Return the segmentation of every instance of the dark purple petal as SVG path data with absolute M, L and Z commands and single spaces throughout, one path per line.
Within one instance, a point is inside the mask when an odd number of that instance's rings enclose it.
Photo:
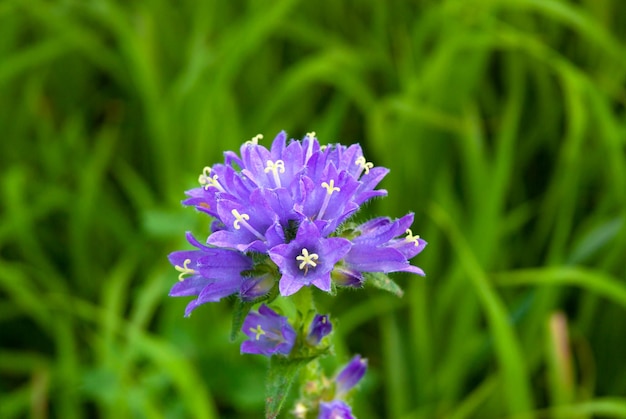
M 339 373 L 335 379 L 336 387 L 336 397 L 341 397 L 353 388 L 363 377 L 367 369 L 367 359 L 363 359 L 360 355 L 356 355 L 352 359 Z
M 218 302 L 223 298 L 233 294 L 239 291 L 242 280 L 240 276 L 238 277 L 229 277 L 214 281 L 205 287 L 198 296 L 197 300 L 200 305 L 208 302 Z
M 171 289 L 168 295 L 172 297 L 191 296 L 195 296 L 199 295 L 202 290 L 210 283 L 215 280 L 205 278 L 198 276 L 194 276 L 185 279 L 185 280 L 177 282 Z
M 392 248 L 383 248 L 367 245 L 354 245 L 345 258 L 346 264 L 353 269 L 364 272 L 382 272 L 387 273 L 404 269 L 408 262 L 401 252 Z
M 271 150 L 271 156 L 273 160 L 283 159 L 283 152 L 286 146 L 287 135 L 284 130 L 277 134 L 272 143 Z
M 360 205 L 372 198 L 376 196 L 385 196 L 388 192 L 385 190 L 373 190 L 383 178 L 389 173 L 389 169 L 382 167 L 375 167 L 370 170 L 368 174 L 364 174 L 360 179 L 361 185 L 357 191 L 355 199 L 355 202 Z
M 415 242 L 411 240 L 401 239 L 396 242 L 392 246 L 402 253 L 406 259 L 410 259 L 420 253 L 428 243 L 424 240 L 420 238 Z

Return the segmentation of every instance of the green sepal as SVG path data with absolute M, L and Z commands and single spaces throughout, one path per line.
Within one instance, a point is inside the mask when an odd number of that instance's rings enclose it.
M 394 282 L 391 278 L 385 274 L 378 272 L 364 272 L 363 274 L 366 280 L 366 284 L 368 284 L 380 289 L 387 291 L 399 297 L 403 296 L 404 292 L 399 285 Z
M 247 315 L 253 306 L 259 303 L 264 302 L 268 304 L 275 300 L 278 295 L 278 284 L 277 282 L 267 294 L 251 301 L 244 301 L 237 299 L 233 312 L 230 339 L 231 342 L 235 341 L 240 330 Z
M 235 341 L 240 330 L 247 315 L 253 306 L 257 302 L 245 302 L 238 299 L 236 302 L 233 312 L 232 323 L 230 337 L 231 342 Z
M 267 377 L 266 400 L 266 419 L 275 419 L 279 414 L 288 395 L 293 382 L 301 368 L 316 358 L 317 356 L 298 358 L 288 358 L 280 356 L 272 356 L 270 360 L 270 365 Z

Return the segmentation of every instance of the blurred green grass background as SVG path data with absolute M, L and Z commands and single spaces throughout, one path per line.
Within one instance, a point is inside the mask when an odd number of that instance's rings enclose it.
M 415 231 L 431 243 L 416 260 L 428 277 L 395 276 L 407 292 L 402 300 L 370 288 L 319 301 L 337 320 L 336 353 L 340 363 L 356 352 L 370 358 L 370 370 L 353 406 L 358 418 L 626 418 L 626 4 L 620 0 L 482 0 L 224 1 L 2 0 L 0 8 L 0 417 L 207 418 L 261 417 L 266 359 L 239 355 L 238 345 L 228 341 L 232 300 L 204 306 L 183 320 L 184 300 L 166 297 L 177 276 L 165 255 L 184 246 L 185 230 L 207 234 L 207 219 L 180 205 L 184 190 L 194 187 L 202 167 L 220 161 L 222 153 L 261 132 L 268 143 L 281 128 L 297 139 L 314 130 L 322 142 L 361 142 L 371 162 L 392 168 L 382 185 L 390 195 L 369 205 L 360 216 L 416 214 Z

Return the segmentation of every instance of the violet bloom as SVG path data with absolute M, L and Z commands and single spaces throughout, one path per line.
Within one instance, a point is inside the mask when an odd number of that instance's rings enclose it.
M 363 359 L 360 355 L 356 355 L 352 359 L 339 373 L 335 379 L 336 387 L 335 397 L 340 398 L 344 396 L 349 391 L 361 380 L 365 373 L 367 368 L 367 359 Z
M 269 255 L 272 260 L 279 268 L 282 275 L 279 285 L 281 295 L 286 296 L 293 294 L 304 286 L 314 285 L 324 291 L 331 291 L 331 272 L 337 262 L 349 252 L 351 245 L 349 240 L 342 238 L 323 238 L 315 223 L 307 220 L 300 223 L 295 239 L 289 243 L 276 246 L 269 250 Z
M 347 286 L 358 286 L 363 279 L 362 272 L 381 272 L 385 273 L 402 271 L 424 276 L 423 270 L 410 264 L 409 260 L 423 250 L 427 243 L 417 235 L 413 235 L 412 230 L 409 228 L 413 221 L 413 214 L 411 213 L 399 219 L 393 220 L 386 217 L 379 217 L 362 224 L 356 228 L 358 236 L 353 239 L 351 249 L 344 259 L 342 266 L 337 269 L 337 275 Z
M 313 346 L 318 345 L 322 339 L 326 336 L 331 333 L 332 329 L 332 325 L 329 319 L 329 315 L 324 315 L 316 314 L 309 328 L 309 332 L 307 338 L 307 342 Z
M 352 414 L 351 407 L 344 402 L 339 400 L 334 400 L 330 402 L 321 402 L 320 405 L 318 419 L 356 419 Z
M 423 249 L 426 242 L 412 235 L 409 228 L 413 218 L 412 213 L 396 221 L 381 217 L 358 226 L 354 238 L 341 237 L 340 227 L 369 199 L 386 195 L 387 191 L 375 188 L 389 171 L 366 160 L 359 144 L 347 146 L 339 144 L 321 146 L 313 132 L 301 140 L 287 140 L 286 132 L 280 132 L 268 148 L 259 144 L 261 134 L 244 143 L 238 153 L 225 151 L 223 163 L 205 167 L 198 179 L 199 187 L 186 191 L 187 198 L 183 203 L 211 216 L 210 233 L 204 246 L 188 235 L 189 242 L 198 250 L 175 252 L 170 255 L 170 261 L 180 273 L 181 282 L 172 288 L 170 296 L 197 296 L 186 308 L 186 316 L 200 304 L 217 301 L 234 294 L 244 301 L 254 301 L 268 295 L 278 280 L 278 290 L 282 296 L 289 296 L 305 286 L 314 286 L 324 291 L 331 291 L 333 278 L 339 286 L 360 286 L 364 280 L 363 272 L 387 272 L 404 271 L 423 275 L 422 270 L 410 264 L 409 260 Z
M 288 355 L 291 351 L 294 345 L 296 338 L 296 332 L 293 327 L 289 324 L 286 317 L 281 316 L 264 304 L 259 307 L 258 312 L 250 312 L 243 323 L 242 330 L 250 339 L 241 343 L 241 353 L 259 354 L 267 356 L 271 356 L 275 354 Z
M 191 234 L 187 232 L 187 240 L 198 250 L 180 251 L 174 252 L 169 255 L 169 260 L 179 272 L 179 282 L 172 287 L 169 295 L 174 297 L 185 296 L 198 296 L 188 304 L 185 310 L 185 315 L 187 318 L 197 306 L 207 302 L 216 302 L 227 296 L 239 292 L 240 288 L 246 284 L 248 280 L 241 275 L 242 272 L 251 269 L 253 265 L 252 260 L 243 254 L 232 250 L 207 247 L 198 242 Z

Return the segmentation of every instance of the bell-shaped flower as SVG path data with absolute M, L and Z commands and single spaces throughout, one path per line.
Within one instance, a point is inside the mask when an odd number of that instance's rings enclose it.
M 287 244 L 278 245 L 269 250 L 269 256 L 278 267 L 282 276 L 279 283 L 279 288 L 281 295 L 286 296 L 293 294 L 303 287 L 313 285 L 322 290 L 327 292 L 331 290 L 331 272 L 335 264 L 349 252 L 351 245 L 349 240 L 342 238 L 323 238 L 314 222 L 306 220 L 301 223 L 293 240 Z
M 263 303 L 259 308 L 258 312 L 250 312 L 247 316 L 243 323 L 242 330 L 250 339 L 241 343 L 241 353 L 258 354 L 269 356 L 277 354 L 282 355 L 288 355 L 291 351 L 294 345 L 296 338 L 296 331 L 289 323 L 287 318 L 278 314 Z
M 179 281 L 171 289 L 169 295 L 174 297 L 187 296 L 198 296 L 188 304 L 185 311 L 185 316 L 188 317 L 195 308 L 202 304 L 209 302 L 216 302 L 228 296 L 239 292 L 241 286 L 245 279 L 241 273 L 245 271 L 251 269 L 253 265 L 252 259 L 239 252 L 227 249 L 215 248 L 202 245 L 188 232 L 187 239 L 198 250 L 180 251 L 174 252 L 169 255 L 170 263 L 180 272 Z

